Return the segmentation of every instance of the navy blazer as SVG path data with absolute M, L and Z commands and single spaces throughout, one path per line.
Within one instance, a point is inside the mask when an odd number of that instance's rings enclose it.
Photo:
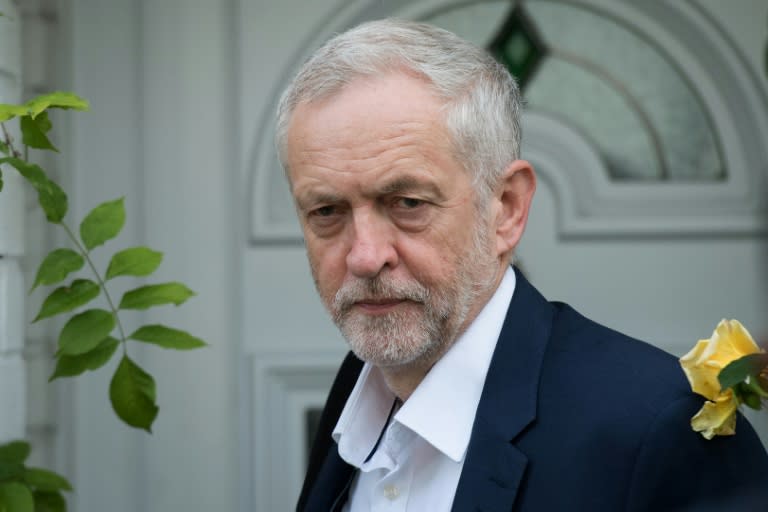
M 533 512 L 564 511 L 720 511 L 768 512 L 768 456 L 754 431 L 743 417 L 738 418 L 736 436 L 706 440 L 691 430 L 690 421 L 705 399 L 692 393 L 677 360 L 661 350 L 594 323 L 563 303 L 548 303 L 516 269 L 517 285 L 484 384 L 452 510 L 456 512 L 528 511 Z M 297 507 L 298 512 L 324 512 L 341 510 L 355 471 L 340 458 L 331 434 L 363 364 L 350 353 L 343 363 L 330 392 L 310 458 L 307 475 Z

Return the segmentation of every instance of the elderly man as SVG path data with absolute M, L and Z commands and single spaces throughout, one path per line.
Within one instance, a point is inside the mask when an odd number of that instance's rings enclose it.
M 737 436 L 707 441 L 690 429 L 690 421 L 703 400 L 692 393 L 676 360 L 664 352 L 593 323 L 564 304 L 547 302 L 509 263 L 525 227 L 537 180 L 530 163 L 520 160 L 519 91 L 508 72 L 483 51 L 448 32 L 413 22 L 386 20 L 364 24 L 330 40 L 307 61 L 284 94 L 278 111 L 277 142 L 301 223 L 312 273 L 321 299 L 353 351 L 343 363 L 326 404 L 298 507 L 299 511 L 511 511 L 768 510 L 768 457 L 750 426 L 740 417 Z

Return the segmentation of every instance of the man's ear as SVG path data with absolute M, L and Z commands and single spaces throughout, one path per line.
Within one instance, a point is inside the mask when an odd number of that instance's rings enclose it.
M 494 201 L 496 205 L 496 242 L 498 255 L 509 254 L 517 245 L 525 229 L 532 200 L 536 187 L 536 175 L 530 163 L 523 160 L 516 160 L 510 164 L 505 171 L 499 184 L 494 193 Z

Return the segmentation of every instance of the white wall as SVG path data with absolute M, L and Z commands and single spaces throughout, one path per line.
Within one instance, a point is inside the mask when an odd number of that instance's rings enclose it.
M 154 280 L 182 280 L 199 295 L 179 309 L 168 307 L 126 317 L 130 324 L 161 322 L 187 330 L 209 342 L 210 346 L 192 353 L 170 353 L 154 347 L 131 347 L 131 355 L 156 377 L 160 412 L 151 436 L 120 424 L 111 412 L 106 391 L 113 366 L 74 381 L 64 408 L 64 423 L 69 425 L 68 449 L 69 473 L 78 492 L 73 509 L 84 512 L 109 510 L 114 512 L 235 510 L 237 506 L 237 306 L 239 282 L 237 274 L 238 212 L 235 159 L 232 51 L 234 11 L 228 1 L 103 2 L 92 0 L 69 0 L 64 4 L 62 23 L 69 51 L 68 87 L 90 100 L 92 112 L 73 116 L 67 164 L 74 217 L 79 219 L 98 202 L 125 194 L 128 219 L 119 247 L 142 243 L 165 252 L 164 262 Z
M 0 412 L 0 443 L 25 437 L 26 393 L 26 370 L 22 355 L 24 343 L 23 328 L 24 309 L 23 305 L 24 293 L 20 261 L 25 252 L 23 231 L 25 208 L 23 184 L 14 171 L 4 165 L 3 170 L 4 189 L 0 194 Z M 9 17 L 0 18 L 0 102 L 16 103 L 20 96 L 20 33 L 17 26 L 12 21 L 17 15 L 14 7 L 8 0 L 0 0 L 0 11 Z
M 51 246 L 50 231 L 35 196 L 13 170 L 7 169 L 4 176 L 6 187 L 0 195 L 0 254 L 6 254 L 0 262 L 0 287 L 2 291 L 0 321 L 0 359 L 4 358 L 0 389 L 4 404 L 0 406 L 0 430 L 7 429 L 2 437 L 24 438 L 31 441 L 33 448 L 30 464 L 52 467 L 55 436 L 55 412 L 52 406 L 54 389 L 46 384 L 52 368 L 53 343 L 50 324 L 30 325 L 44 291 L 35 292 L 29 299 L 27 293 L 39 263 Z M 2 0 L 0 6 L 6 17 L 0 19 L 0 102 L 17 103 L 52 88 L 56 68 L 52 65 L 55 46 L 52 39 L 56 24 L 56 8 L 45 1 L 28 1 L 16 7 L 6 0 Z M 35 161 L 55 177 L 55 160 L 43 153 L 34 153 Z M 15 120 L 6 124 L 10 130 L 18 126 Z

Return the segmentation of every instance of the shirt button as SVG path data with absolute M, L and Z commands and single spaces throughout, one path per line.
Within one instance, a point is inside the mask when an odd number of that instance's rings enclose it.
M 399 494 L 399 489 L 394 485 L 387 485 L 384 489 L 384 495 L 387 499 L 392 500 L 394 500 L 398 498 L 400 493 Z

